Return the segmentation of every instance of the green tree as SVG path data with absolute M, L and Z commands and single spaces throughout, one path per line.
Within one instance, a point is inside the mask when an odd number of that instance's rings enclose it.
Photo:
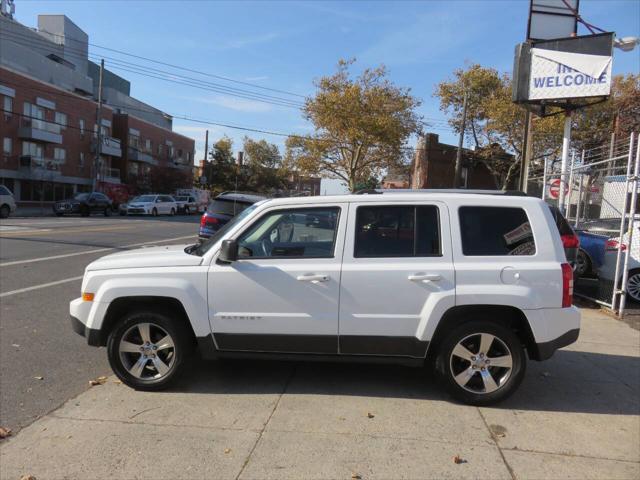
M 244 155 L 244 163 L 241 182 L 244 189 L 264 193 L 271 193 L 277 190 L 287 189 L 289 171 L 283 164 L 282 157 L 277 146 L 264 140 L 264 139 L 257 141 L 245 136 L 243 145 Z
M 317 94 L 306 101 L 303 110 L 304 117 L 314 125 L 315 133 L 304 137 L 292 136 L 287 139 L 285 162 L 303 174 L 320 175 L 344 180 L 352 192 L 361 183 L 365 183 L 372 177 L 378 177 L 383 170 L 405 163 L 407 152 L 404 147 L 410 135 L 420 130 L 420 119 L 414 110 L 421 103 L 410 94 L 410 90 L 397 87 L 387 77 L 387 69 L 383 66 L 373 69 L 366 69 L 356 78 L 352 78 L 349 69 L 355 60 L 340 60 L 336 74 L 316 80 Z
M 209 155 L 210 159 L 205 166 L 205 174 L 209 188 L 220 192 L 233 189 L 235 184 L 236 166 L 235 160 L 233 154 L 233 142 L 228 136 L 224 136 L 214 143 Z

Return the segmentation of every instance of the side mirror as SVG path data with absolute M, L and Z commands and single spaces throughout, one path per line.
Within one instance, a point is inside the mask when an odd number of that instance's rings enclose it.
M 238 257 L 238 244 L 236 240 L 226 239 L 228 240 L 223 240 L 218 260 L 222 262 L 229 263 L 236 261 Z

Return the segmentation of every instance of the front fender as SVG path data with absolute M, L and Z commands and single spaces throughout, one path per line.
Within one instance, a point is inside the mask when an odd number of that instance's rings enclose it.
M 91 291 L 95 293 L 94 301 L 88 313 L 86 324 L 88 328 L 99 330 L 101 329 L 110 304 L 117 299 L 128 297 L 162 297 L 176 299 L 182 304 L 196 336 L 205 336 L 211 333 L 208 321 L 208 311 L 206 281 L 206 269 L 196 268 L 180 269 L 180 272 L 167 273 L 166 269 L 153 271 L 149 270 L 144 272 L 133 269 L 114 276 L 111 270 L 103 274 L 109 278 L 101 278 L 101 271 L 94 272 L 83 287 L 83 291 Z

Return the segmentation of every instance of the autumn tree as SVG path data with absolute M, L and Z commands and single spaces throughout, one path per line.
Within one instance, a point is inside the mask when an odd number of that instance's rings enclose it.
M 257 141 L 245 136 L 243 144 L 244 158 L 244 165 L 242 169 L 241 182 L 244 189 L 264 193 L 268 193 L 278 190 L 286 189 L 289 171 L 283 164 L 283 160 L 277 145 L 269 143 L 264 139 Z
M 500 75 L 497 70 L 474 64 L 465 69 L 456 70 L 452 79 L 442 82 L 437 86 L 434 95 L 440 99 L 440 108 L 450 116 L 449 122 L 455 132 L 460 133 L 462 122 L 462 113 L 465 91 L 468 97 L 467 118 L 465 128 L 465 137 L 470 140 L 476 151 L 476 158 L 485 164 L 494 177 L 498 188 L 505 189 L 511 185 L 520 169 L 522 161 L 522 144 L 524 128 L 525 112 L 523 108 L 513 103 L 511 97 L 511 80 L 508 74 Z M 545 156 L 555 156 L 561 147 L 562 129 L 562 118 L 555 116 L 535 119 L 534 126 L 532 162 L 533 167 L 542 163 Z
M 354 191 L 358 184 L 369 184 L 371 177 L 377 177 L 382 171 L 404 163 L 407 157 L 406 142 L 410 135 L 420 130 L 420 120 L 415 110 L 421 103 L 410 94 L 410 90 L 397 87 L 387 77 L 387 69 L 383 66 L 373 69 L 366 69 L 354 79 L 349 70 L 355 60 L 340 60 L 336 74 L 321 78 L 315 82 L 317 89 L 315 96 L 306 100 L 303 112 L 306 119 L 312 123 L 315 129 L 313 134 L 305 136 L 290 136 L 286 142 L 286 162 L 301 173 L 337 178 L 346 182 L 350 190 Z
M 209 159 L 205 166 L 205 175 L 209 188 L 213 190 L 222 191 L 233 189 L 235 175 L 236 171 L 235 160 L 233 154 L 233 142 L 228 136 L 224 136 L 216 142 L 215 142 L 208 156 Z

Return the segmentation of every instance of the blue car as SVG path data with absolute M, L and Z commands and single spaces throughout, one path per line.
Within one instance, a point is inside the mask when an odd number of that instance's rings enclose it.
M 576 260 L 576 266 L 575 271 L 578 276 L 596 274 L 597 270 L 603 265 L 608 240 L 612 237 L 618 237 L 620 228 L 620 218 L 612 218 L 610 219 L 600 219 L 587 222 L 580 225 L 576 232 L 580 241 L 580 248 Z

